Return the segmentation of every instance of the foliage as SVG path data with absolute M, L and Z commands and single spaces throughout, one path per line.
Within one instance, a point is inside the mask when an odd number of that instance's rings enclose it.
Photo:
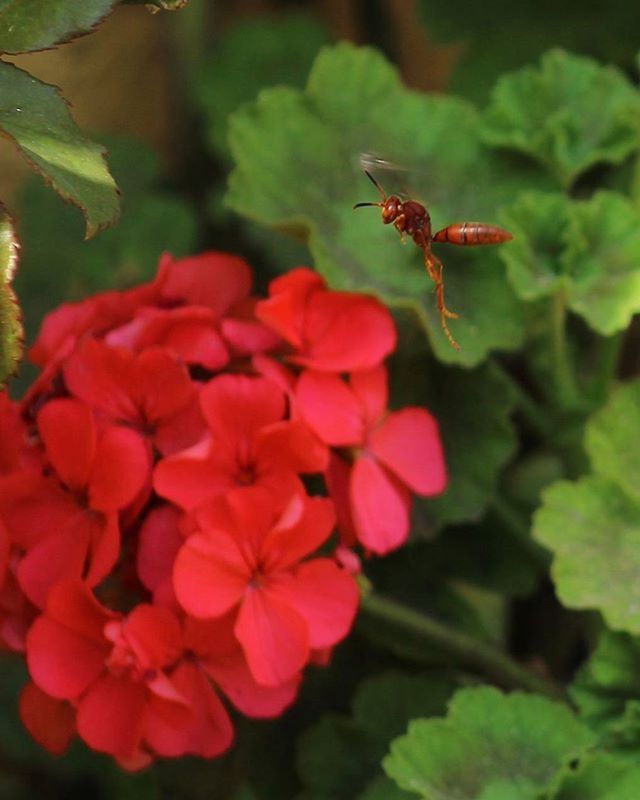
M 640 417 L 636 316 L 640 311 L 640 93 L 635 83 L 633 9 L 615 0 L 603 22 L 596 2 L 524 2 L 516 11 L 502 0 L 461 8 L 426 0 L 419 4 L 429 43 L 463 43 L 450 62 L 452 94 L 427 94 L 406 87 L 388 54 L 409 65 L 416 54 L 383 3 L 352 12 L 358 42 L 329 44 L 337 20 L 283 11 L 270 17 L 213 15 L 213 37 L 166 16 L 178 44 L 180 162 L 168 177 L 141 143 L 109 141 L 110 165 L 124 196 L 120 225 L 85 244 L 75 210 L 61 206 L 37 180 L 25 185 L 17 205 L 22 268 L 13 282 L 17 238 L 6 217 L 0 289 L 0 370 L 14 371 L 21 339 L 13 286 L 21 298 L 31 339 L 43 314 L 66 302 L 48 318 L 30 355 L 44 370 L 19 405 L 0 394 L 0 554 L 0 634 L 13 650 L 26 629 L 30 676 L 46 698 L 27 688 L 20 703 L 22 718 L 52 751 L 72 718 L 86 743 L 132 770 L 156 755 L 167 757 L 140 774 L 127 774 L 78 747 L 53 762 L 26 740 L 15 717 L 2 720 L 0 744 L 11 768 L 0 788 L 15 797 L 76 797 L 233 800 L 634 800 L 640 794 L 640 460 L 636 440 Z M 115 214 L 116 195 L 99 147 L 78 133 L 58 92 L 2 62 L 0 125 L 52 185 L 85 210 L 87 230 L 102 228 Z M 459 352 L 446 341 L 421 249 L 381 222 L 379 208 L 352 209 L 380 199 L 365 170 L 390 194 L 426 203 L 435 231 L 460 220 L 479 220 L 504 227 L 514 240 L 486 249 L 432 244 L 444 267 L 444 291 Z M 116 3 L 50 1 L 56 24 L 43 22 L 36 3 L 0 2 L 0 49 L 6 53 L 50 47 L 93 29 Z M 134 681 L 170 680 L 144 708 L 158 727 L 119 725 L 131 703 L 95 701 L 117 667 Z M 80 559 L 64 532 L 81 504 L 123 533 L 116 546 L 102 527 Z M 52 657 L 68 646 L 68 629 L 84 641 L 83 655 L 61 671 Z M 236 256 L 186 256 L 196 248 L 242 252 L 256 267 L 255 290 Z M 93 684 L 68 687 L 88 665 L 87 651 L 101 663 Z M 203 712 L 201 733 L 177 711 L 181 702 Z M 77 611 L 95 588 L 95 631 Z M 58 563 L 85 582 L 55 589 Z M 229 748 L 232 724 L 237 738 L 226 754 L 204 759 L 169 757 Z M 133 760 L 115 747 L 124 731 L 138 742 Z M 308 499 L 328 493 L 338 524 L 328 540 L 329 501 Z M 239 481 L 274 491 L 268 504 L 254 488 L 228 489 Z M 283 513 L 275 486 L 300 500 Z M 58 730 L 42 724 L 41 708 L 56 709 Z M 193 1 L 184 12 L 204 21 L 206 3 Z M 347 636 L 355 600 L 355 574 L 360 593 L 359 617 Z M 214 282 L 201 265 L 225 262 Z M 182 0 L 156 0 L 155 9 L 179 8 Z M 122 443 L 103 457 L 105 435 Z M 173 253 L 151 279 L 161 250 Z M 208 678 L 198 684 L 192 671 L 204 663 Z M 295 492 L 281 475 L 290 467 L 296 475 Z M 19 483 L 35 470 L 43 485 Z M 22 674 L 6 689 L 13 703 Z M 179 645 L 176 619 L 190 642 Z M 43 781 L 26 778 L 33 763 Z

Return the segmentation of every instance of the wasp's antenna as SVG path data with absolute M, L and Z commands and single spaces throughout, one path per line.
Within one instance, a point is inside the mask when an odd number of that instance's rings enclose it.
M 378 182 L 368 170 L 364 170 L 365 174 L 378 190 L 381 196 L 383 202 L 386 201 L 387 197 L 386 193 Z M 379 203 L 374 205 L 380 205 Z
M 354 205 L 353 208 L 354 209 L 361 207 L 369 206 L 382 207 L 384 203 L 363 202 Z

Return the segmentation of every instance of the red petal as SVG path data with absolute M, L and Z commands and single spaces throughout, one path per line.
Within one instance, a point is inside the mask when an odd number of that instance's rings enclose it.
M 142 422 L 140 413 L 131 396 L 130 368 L 135 356 L 124 350 L 112 348 L 101 342 L 94 340 L 85 340 L 65 363 L 64 370 L 65 383 L 70 392 L 92 407 L 102 409 L 114 420 L 127 421 L 137 424 Z
M 307 621 L 310 646 L 315 649 L 329 647 L 341 640 L 347 635 L 353 623 L 358 606 L 359 594 L 356 582 L 352 576 L 338 567 L 334 562 L 328 559 L 316 559 L 301 564 L 296 570 L 294 582 L 286 584 L 282 591 L 286 593 L 292 606 Z
M 395 549 L 405 542 L 409 531 L 409 514 L 410 500 L 409 491 L 372 458 L 364 454 L 356 460 L 352 470 L 350 491 L 352 514 L 359 541 L 368 549 L 377 554 L 382 555 Z
M 233 536 L 225 530 L 218 530 L 209 535 L 196 534 L 190 537 L 178 553 L 174 570 L 174 584 L 176 595 L 180 603 L 187 612 L 199 618 L 215 617 L 223 614 L 232 607 L 242 598 L 248 583 L 251 573 Z
M 187 754 L 192 754 L 207 758 L 215 757 L 228 749 L 233 739 L 233 730 L 229 716 L 224 707 L 203 673 L 193 663 L 181 662 L 171 676 L 172 681 L 180 692 L 190 700 L 190 715 L 183 720 L 181 725 L 177 719 L 171 724 L 163 710 L 158 708 L 158 702 L 154 697 L 148 709 L 145 730 L 145 739 L 155 752 L 164 756 L 174 757 Z
M 263 568 L 267 570 L 286 569 L 319 548 L 330 535 L 335 523 L 335 514 L 332 500 L 319 497 L 310 498 L 294 496 L 292 503 L 303 502 L 302 513 L 292 520 L 287 519 L 287 508 L 281 521 L 273 527 L 265 539 L 261 547 Z
M 255 589 L 247 594 L 241 607 L 235 628 L 235 633 L 243 648 L 251 673 L 258 683 L 269 686 L 280 685 L 289 681 L 303 668 L 309 656 L 308 630 L 305 621 L 286 601 L 281 599 L 277 590 L 272 592 L 267 587 L 260 589 Z
M 369 438 L 369 448 L 383 464 L 389 468 L 395 475 L 415 492 L 422 495 L 432 495 L 441 493 L 446 488 L 447 478 L 443 452 L 437 421 L 424 409 L 411 407 L 390 414 L 381 426 L 372 432 Z
M 175 663 L 182 651 L 182 634 L 180 625 L 176 616 L 170 610 L 156 607 L 148 604 L 139 604 L 123 622 L 122 633 L 132 651 L 135 655 L 140 666 L 146 669 L 160 669 Z
M 105 578 L 114 566 L 120 553 L 120 531 L 117 512 L 108 512 L 104 515 L 93 515 L 90 530 L 90 549 L 88 561 L 88 568 L 86 573 L 85 580 L 91 587 L 95 586 Z
M 217 462 L 202 456 L 209 451 L 209 442 L 203 442 L 179 454 L 162 459 L 156 467 L 154 474 L 154 489 L 161 495 L 186 510 L 191 510 L 199 506 L 208 499 L 235 486 L 235 481 L 228 465 Z
M 151 461 L 148 447 L 143 438 L 136 431 L 117 425 L 111 425 L 104 430 L 98 442 L 89 488 L 89 501 L 92 508 L 104 511 L 121 509 L 130 503 L 142 489 L 150 473 Z
M 301 421 L 294 420 L 276 423 L 264 428 L 257 434 L 256 451 L 256 459 L 260 462 L 269 461 L 273 466 L 283 470 L 306 473 L 322 472 L 326 467 L 328 463 L 329 452 L 326 446 L 311 429 Z
M 376 366 L 394 350 L 397 336 L 391 315 L 386 307 L 373 297 L 344 292 L 318 291 L 310 298 L 305 319 L 304 334 L 306 345 L 300 354 L 291 359 L 295 362 L 320 371 L 339 372 L 348 372 L 365 369 Z
M 38 427 L 49 458 L 62 482 L 75 491 L 87 486 L 91 466 L 95 456 L 96 432 L 90 408 L 82 402 L 72 399 L 54 399 L 47 403 L 38 414 L 37 421 Z
M 308 299 L 316 291 L 324 288 L 325 283 L 321 276 L 306 268 L 298 268 L 290 271 L 285 275 L 275 279 L 269 285 L 269 298 L 256 304 L 256 316 L 294 346 L 299 347 L 303 346 L 303 330 L 304 320 Z
M 151 510 L 145 519 L 140 529 L 136 563 L 138 576 L 146 588 L 153 591 L 171 576 L 174 562 L 178 551 L 183 542 L 178 525 L 181 515 L 178 510 L 168 505 L 164 505 Z
M 221 321 L 221 332 L 224 338 L 231 348 L 235 357 L 245 357 L 260 353 L 264 353 L 274 350 L 284 344 L 279 335 L 259 321 L 251 319 L 240 319 L 228 317 Z
M 224 315 L 231 307 L 249 294 L 252 280 L 251 271 L 246 262 L 239 257 L 219 252 L 212 251 L 180 259 L 165 267 L 166 271 L 162 288 L 162 297 L 173 300 L 181 300 L 189 304 L 206 306 L 212 309 L 218 317 Z
M 248 448 L 252 439 L 260 428 L 283 419 L 286 409 L 286 398 L 278 387 L 261 377 L 250 377 L 242 375 L 222 375 L 210 381 L 202 390 L 200 396 L 203 413 L 216 442 L 232 452 Z
M 55 699 L 41 691 L 34 683 L 27 683 L 21 692 L 19 702 L 19 709 L 22 722 L 38 744 L 54 755 L 61 755 L 67 748 L 75 733 L 75 710 L 68 702 Z
M 356 544 L 357 537 L 352 516 L 350 493 L 351 472 L 352 468 L 351 464 L 335 453 L 331 453 L 329 466 L 325 474 L 325 480 L 328 492 L 334 504 L 341 541 L 348 546 L 352 546 Z
M 139 747 L 142 738 L 146 700 L 146 690 L 144 685 L 115 677 L 107 674 L 92 685 L 78 703 L 77 724 L 78 735 L 94 750 L 108 753 L 116 757 L 126 759 L 135 755 Z
M 138 407 L 143 409 L 145 420 L 151 423 L 177 411 L 186 405 L 194 394 L 187 368 L 163 348 L 154 347 L 146 350 L 137 356 L 131 367 L 131 381 L 130 389 Z
M 361 405 L 366 429 L 371 428 L 383 415 L 386 410 L 388 401 L 387 383 L 388 381 L 386 367 L 380 366 L 372 369 L 352 373 L 349 382 L 353 393 Z
M 323 374 L 306 369 L 300 377 L 296 389 L 296 407 L 305 423 L 327 444 L 334 446 L 342 446 L 362 443 L 364 436 L 364 422 L 361 407 L 354 395 L 342 379 L 336 375 Z

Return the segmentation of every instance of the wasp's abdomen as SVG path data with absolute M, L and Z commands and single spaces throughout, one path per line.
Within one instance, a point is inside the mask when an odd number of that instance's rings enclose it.
M 466 246 L 499 244 L 511 240 L 512 236 L 509 232 L 497 226 L 479 222 L 464 222 L 450 225 L 437 232 L 433 236 L 433 241 L 450 243 L 455 245 Z

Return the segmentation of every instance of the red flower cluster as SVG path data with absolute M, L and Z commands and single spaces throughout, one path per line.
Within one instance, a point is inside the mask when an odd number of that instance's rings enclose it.
M 30 354 L 43 372 L 19 406 L 0 394 L 0 634 L 4 647 L 25 652 L 32 681 L 23 692 L 20 705 L 23 721 L 36 739 L 53 752 L 62 752 L 73 735 L 133 770 L 160 756 L 214 756 L 229 748 L 234 732 L 221 695 L 246 716 L 278 716 L 295 698 L 303 670 L 308 663 L 326 663 L 332 648 L 349 633 L 359 602 L 347 548 L 362 543 L 366 552 L 381 554 L 401 545 L 408 535 L 411 492 L 429 496 L 443 491 L 446 479 L 437 425 L 427 411 L 415 407 L 389 413 L 384 359 L 395 347 L 395 330 L 388 310 L 372 297 L 329 290 L 320 276 L 302 268 L 272 282 L 268 299 L 251 297 L 251 273 L 244 261 L 229 255 L 209 253 L 176 261 L 164 256 L 155 281 L 129 291 L 106 293 L 50 313 Z M 302 475 L 323 475 L 329 497 L 309 496 Z M 331 538 L 338 518 L 339 538 Z

